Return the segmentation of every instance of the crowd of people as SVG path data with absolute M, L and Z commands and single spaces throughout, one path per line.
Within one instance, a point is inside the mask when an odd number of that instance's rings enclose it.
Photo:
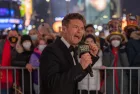
M 1 94 L 13 94 L 15 91 L 12 86 L 16 83 L 16 87 L 18 91 L 17 94 L 22 94 L 22 90 L 26 94 L 31 94 L 30 85 L 31 82 L 33 87 L 32 93 L 35 94 L 104 94 L 105 92 L 104 87 L 106 87 L 106 94 L 123 94 L 129 94 L 130 86 L 130 81 L 131 79 L 131 89 L 131 93 L 138 94 L 138 80 L 139 70 L 132 70 L 132 75 L 130 80 L 130 71 L 126 70 L 116 70 L 118 69 L 111 70 L 107 70 L 106 75 L 106 81 L 105 78 L 104 71 L 92 69 L 93 77 L 90 77 L 89 72 L 91 72 L 90 67 L 98 67 L 103 69 L 107 67 L 140 67 L 140 48 L 139 50 L 140 42 L 140 29 L 138 25 L 137 18 L 131 15 L 128 16 L 127 25 L 122 31 L 122 23 L 120 19 L 112 19 L 108 24 L 109 36 L 105 37 L 104 31 L 101 31 L 99 36 L 94 35 L 96 31 L 92 24 L 86 24 L 86 20 L 81 14 L 77 13 L 71 13 L 66 15 L 62 21 L 62 30 L 58 36 L 57 36 L 51 32 L 51 27 L 47 23 L 43 23 L 36 29 L 29 30 L 29 34 L 25 35 L 20 34 L 14 30 L 3 32 L 3 35 L 1 35 L 0 44 L 0 67 L 25 67 L 24 73 L 23 71 L 17 69 L 16 73 L 11 70 L 5 71 L 7 70 L 0 70 Z M 77 50 L 81 42 L 85 44 L 83 45 L 88 45 L 90 50 L 89 51 L 78 56 Z M 38 78 L 39 75 L 36 69 L 38 66 L 40 69 L 40 87 L 39 85 Z M 30 73 L 32 73 L 32 82 L 30 77 Z M 40 93 L 38 90 L 38 86 L 40 89 Z M 8 75 L 8 82 L 7 79 L 7 73 Z M 8 91 L 7 88 L 7 83 L 8 85 Z M 16 76 L 16 81 L 14 79 Z M 24 88 L 22 87 L 24 83 Z

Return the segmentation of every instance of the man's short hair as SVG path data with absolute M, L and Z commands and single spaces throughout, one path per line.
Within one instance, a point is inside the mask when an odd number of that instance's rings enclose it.
M 90 27 L 94 29 L 95 30 L 95 28 L 93 26 L 93 24 L 88 24 L 85 26 L 85 30 Z
M 78 13 L 69 13 L 71 14 L 67 14 L 62 21 L 62 26 L 65 26 L 69 24 L 70 20 L 77 19 L 81 20 L 85 26 L 86 22 L 85 18 L 80 14 Z

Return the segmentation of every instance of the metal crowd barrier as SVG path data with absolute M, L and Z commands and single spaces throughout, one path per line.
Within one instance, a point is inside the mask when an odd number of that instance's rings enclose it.
M 107 72 L 111 70 L 113 71 L 113 84 L 112 82 L 113 86 L 113 93 L 111 94 L 116 94 L 114 90 L 115 85 L 114 78 L 115 78 L 114 75 L 114 70 L 121 70 L 121 79 L 122 83 L 121 86 L 122 84 L 121 89 L 123 91 L 120 91 L 121 93 L 119 94 L 124 94 L 123 92 L 124 88 L 123 90 L 124 87 L 123 86 L 124 77 L 123 79 L 124 72 L 126 69 L 129 73 L 129 77 L 128 75 L 129 80 L 128 84 L 129 90 L 128 88 L 129 92 L 128 90 L 129 93 L 127 94 L 131 94 L 134 92 L 131 92 L 132 85 L 131 87 L 132 81 L 131 83 L 132 79 L 132 72 L 133 70 L 137 70 L 139 71 L 140 69 L 140 67 L 108 67 L 102 68 L 98 67 L 94 67 L 93 70 L 104 70 L 104 85 L 105 83 L 104 89 L 104 93 L 101 94 L 107 94 L 106 91 L 107 90 L 106 86 L 107 82 L 106 84 L 107 76 Z M 14 74 L 15 74 L 13 78 L 14 78 L 15 86 L 13 86 L 17 89 L 13 89 L 15 90 L 15 93 L 13 94 L 25 94 L 24 91 L 24 70 L 26 70 L 25 68 L 21 67 L 0 67 L 0 71 L 2 70 L 6 70 L 6 76 L 7 76 L 6 78 L 7 82 L 8 82 L 9 78 L 8 80 L 8 71 L 11 70 L 12 70 Z M 16 88 L 16 71 L 19 71 L 17 70 L 21 70 L 22 78 L 22 83 L 21 90 L 19 90 Z M 33 85 L 32 80 L 32 72 L 30 72 L 30 80 L 29 78 L 30 82 L 29 84 L 30 86 L 30 94 L 33 94 L 33 88 L 32 83 Z M 136 89 L 138 93 L 139 94 L 140 94 L 140 85 L 139 87 L 140 83 L 139 84 L 140 80 L 139 82 L 140 78 L 139 75 L 140 71 L 139 73 L 138 71 L 138 82 L 137 82 L 138 84 L 137 89 Z M 39 85 L 40 87 L 40 81 L 39 81 L 40 79 L 38 75 L 38 94 L 39 94 L 40 89 Z M 9 84 L 7 83 L 7 84 L 6 87 L 7 85 L 6 92 L 7 90 L 6 94 L 10 94 L 9 91 L 8 86 L 9 88 Z M 2 93 L 1 88 L 1 79 L 0 82 L 0 94 L 2 94 L 1 91 Z M 36 69 L 38 73 L 39 76 L 39 68 L 36 68 Z M 90 91 L 88 87 L 88 93 L 85 94 L 90 94 Z M 81 91 L 83 90 L 78 90 L 80 91 L 79 94 L 83 94 L 82 93 Z M 98 94 L 98 92 L 96 89 L 96 94 Z M 88 84 L 89 86 L 89 83 Z
M 84 90 L 87 91 L 86 93 L 82 93 L 83 90 L 80 90 L 80 88 L 78 94 L 124 94 L 123 90 L 124 90 L 125 87 L 123 87 L 124 77 L 123 79 L 124 75 L 123 77 L 124 73 L 124 71 L 128 71 L 125 73 L 127 73 L 128 79 L 128 94 L 134 94 L 132 91 L 132 85 L 133 81 L 132 76 L 133 78 L 132 73 L 136 73 L 133 71 L 136 70 L 138 71 L 137 76 L 138 81 L 137 84 L 137 89 L 136 87 L 137 94 L 140 94 L 140 80 L 139 82 L 140 78 L 140 67 L 102 67 L 104 68 L 98 67 L 93 67 L 93 71 L 96 70 L 103 70 L 104 72 L 103 71 L 104 77 L 104 92 L 100 93 L 102 92 L 97 92 L 101 90 L 95 90 L 96 93 L 90 93 L 91 89 L 90 91 L 88 87 L 88 90 Z M 115 79 L 114 75 L 115 77 L 114 72 L 116 70 L 121 70 L 121 89 L 120 93 L 115 93 Z M 113 80 L 113 84 L 112 82 L 113 86 L 113 92 L 111 93 L 107 93 L 107 86 L 106 88 L 107 83 L 106 82 L 108 78 L 107 72 L 110 71 L 112 70 Z M 88 86 L 90 84 L 89 77 L 91 76 L 88 76 Z
M 13 82 L 12 89 L 12 94 L 20 94 L 25 94 L 24 91 L 24 87 L 25 89 L 24 84 L 24 74 L 25 70 L 28 70 L 24 67 L 0 67 L 0 71 L 5 70 L 6 72 L 6 82 L 10 81 L 9 80 L 8 77 L 9 79 L 8 74 L 8 73 L 11 69 L 12 70 L 13 76 Z M 22 82 L 20 87 L 22 88 L 20 90 L 17 86 L 16 79 L 16 72 L 19 71 L 20 69 L 22 76 L 21 74 L 22 78 Z M 7 88 L 4 88 L 6 92 L 7 93 L 2 93 L 1 80 L 3 78 L 0 78 L 0 94 L 7 94 L 11 94 L 11 93 L 10 93 L 11 87 L 9 91 L 9 85 L 7 82 L 6 87 Z M 28 83 L 30 86 L 30 94 L 33 94 L 33 85 L 32 81 L 33 83 L 32 78 L 32 72 L 29 72 L 30 77 L 29 81 L 30 79 L 30 83 Z M 40 90 L 40 86 L 39 88 L 40 84 L 40 77 L 39 75 L 38 78 L 38 94 L 39 94 Z M 39 68 L 35 68 L 36 71 L 37 69 L 38 76 L 39 74 Z

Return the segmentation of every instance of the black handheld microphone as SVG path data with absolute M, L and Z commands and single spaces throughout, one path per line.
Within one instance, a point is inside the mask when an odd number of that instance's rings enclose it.
M 81 55 L 87 53 L 91 52 L 90 51 L 89 45 L 85 44 L 81 44 L 78 46 L 78 50 L 79 58 L 81 58 Z M 93 77 L 93 73 L 91 63 L 87 68 L 87 70 L 91 77 Z

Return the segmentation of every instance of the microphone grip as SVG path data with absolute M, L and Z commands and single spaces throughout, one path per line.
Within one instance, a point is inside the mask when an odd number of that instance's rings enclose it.
M 93 75 L 94 77 L 92 68 L 91 64 L 90 64 L 87 69 L 87 70 L 91 77 L 93 77 Z

